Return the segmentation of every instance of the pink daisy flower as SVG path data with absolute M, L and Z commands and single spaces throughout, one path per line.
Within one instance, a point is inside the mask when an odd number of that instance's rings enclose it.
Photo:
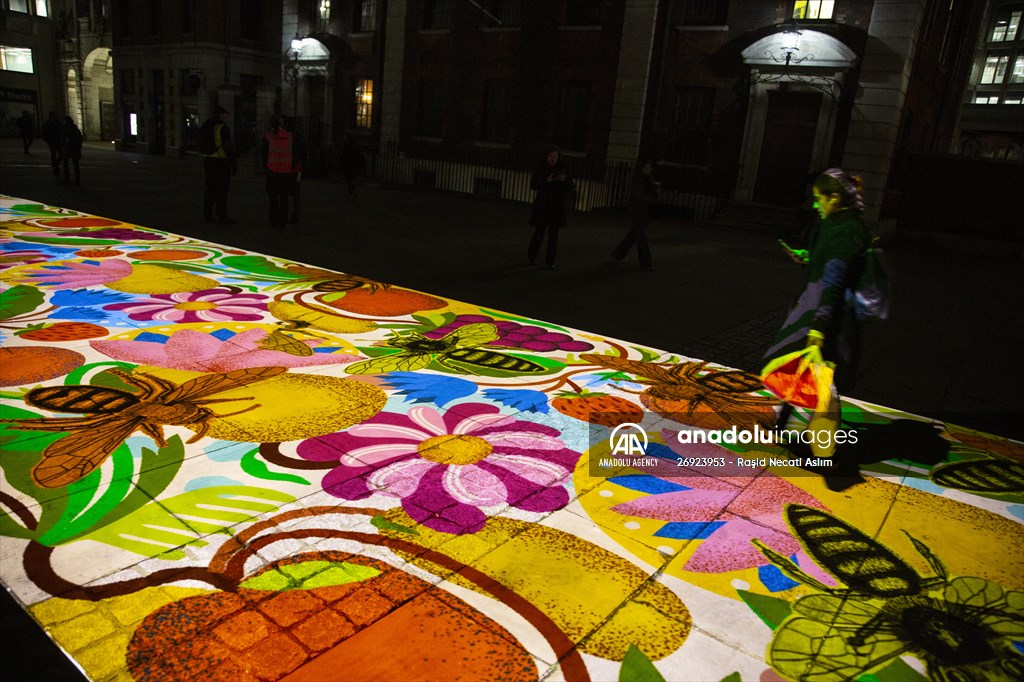
M 343 432 L 306 440 L 296 448 L 302 458 L 315 461 L 336 460 L 340 463 L 325 476 L 322 484 L 325 491 L 342 499 L 359 500 L 378 492 L 401 499 L 403 509 L 414 519 L 432 529 L 453 534 L 473 533 L 482 529 L 487 517 L 482 509 L 509 505 L 530 512 L 549 512 L 564 507 L 570 499 L 564 484 L 581 453 L 565 448 L 557 429 L 501 414 L 496 406 L 480 403 L 460 404 L 442 413 L 430 407 L 417 406 L 402 414 L 384 412 Z
M 267 296 L 260 294 L 238 293 L 225 287 L 192 292 L 151 295 L 148 299 L 107 305 L 103 309 L 123 311 L 133 320 L 178 323 L 201 322 L 258 321 L 265 317 Z

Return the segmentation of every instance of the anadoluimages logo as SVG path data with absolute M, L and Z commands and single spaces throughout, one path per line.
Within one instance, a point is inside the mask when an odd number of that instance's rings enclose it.
M 609 436 L 609 444 L 611 455 L 630 456 L 645 456 L 648 445 L 648 439 L 646 431 L 635 423 L 626 422 L 616 426 Z

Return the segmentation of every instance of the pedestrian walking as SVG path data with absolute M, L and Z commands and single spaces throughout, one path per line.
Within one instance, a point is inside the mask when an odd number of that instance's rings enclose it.
M 22 140 L 24 154 L 30 154 L 30 149 L 34 136 L 34 126 L 32 118 L 28 111 L 23 111 L 22 116 L 16 121 L 19 128 Z
M 61 141 L 61 122 L 57 112 L 51 111 L 47 120 L 41 127 L 41 137 L 49 148 L 52 171 L 55 176 L 59 176 L 60 155 Z
M 613 251 L 612 257 L 617 263 L 622 263 L 632 248 L 636 245 L 641 268 L 645 270 L 653 270 L 652 258 L 647 235 L 647 228 L 651 221 L 651 207 L 657 200 L 660 184 L 653 179 L 653 163 L 648 160 L 640 160 L 631 182 L 629 205 L 631 225 L 629 231 Z
M 281 117 L 275 115 L 271 121 L 271 128 L 263 135 L 261 149 L 266 178 L 266 189 L 269 200 L 269 219 L 270 227 L 276 229 L 284 229 L 288 221 L 288 204 L 296 177 L 293 135 L 283 127 Z
M 345 133 L 339 155 L 339 159 L 349 196 L 354 199 L 356 195 L 356 178 L 365 170 L 365 158 L 355 141 L 349 133 Z
M 560 151 L 556 148 L 551 148 L 548 152 L 531 177 L 531 189 L 536 192 L 529 223 L 535 227 L 528 249 L 528 258 L 531 265 L 535 265 L 546 235 L 547 245 L 545 268 L 555 270 L 559 229 L 566 225 L 566 204 L 568 196 L 574 189 L 574 184 L 560 158 Z
M 831 168 L 819 175 L 812 185 L 813 205 L 820 218 L 807 250 L 796 250 L 783 246 L 792 259 L 807 267 L 806 285 L 765 355 L 765 359 L 773 359 L 811 345 L 820 346 L 824 361 L 835 363 L 834 385 L 840 393 L 851 388 L 855 380 L 860 348 L 860 330 L 854 307 L 853 291 L 869 241 L 869 235 L 862 218 L 864 203 L 860 181 L 839 168 Z M 792 406 L 784 403 L 778 424 L 784 426 L 792 411 Z
M 218 106 L 213 114 L 199 129 L 199 150 L 203 158 L 205 182 L 203 204 L 204 219 L 207 223 L 216 221 L 221 224 L 234 224 L 238 222 L 227 214 L 227 201 L 232 176 L 237 173 L 237 165 L 229 126 L 226 124 L 228 112 L 225 108 Z
M 63 166 L 64 184 L 70 184 L 70 174 L 69 163 L 74 167 L 75 185 L 81 185 L 80 162 L 84 137 L 81 131 L 70 116 L 65 116 L 61 130 L 61 158 Z

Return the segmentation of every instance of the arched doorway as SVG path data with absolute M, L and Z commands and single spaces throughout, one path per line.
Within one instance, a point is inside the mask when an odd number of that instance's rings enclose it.
M 856 53 L 835 37 L 817 31 L 805 30 L 799 32 L 800 45 L 797 49 L 792 42 L 792 30 L 777 32 L 755 41 L 742 51 L 743 64 L 750 69 L 750 96 L 741 155 L 741 169 L 734 196 L 737 201 L 797 207 L 804 198 L 806 180 L 809 173 L 826 166 L 831 151 L 839 105 L 838 96 L 845 74 L 855 61 Z M 784 59 L 789 50 L 791 61 Z
M 117 136 L 117 120 L 114 107 L 113 65 L 111 53 L 108 48 L 97 48 L 91 52 L 84 61 L 82 77 L 82 110 L 84 117 L 82 128 L 87 139 L 114 140 Z
M 73 67 L 67 69 L 66 78 L 67 114 L 71 116 L 78 126 L 82 129 L 81 102 L 79 92 L 80 89 L 77 70 Z

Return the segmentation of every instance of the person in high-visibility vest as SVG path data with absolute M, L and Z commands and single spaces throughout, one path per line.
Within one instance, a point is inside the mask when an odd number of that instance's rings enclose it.
M 227 199 L 230 186 L 231 176 L 237 173 L 237 166 L 229 127 L 226 123 L 228 112 L 222 107 L 217 107 L 212 115 L 199 130 L 199 151 L 203 158 L 205 182 L 203 205 L 205 222 L 214 222 L 216 213 L 216 222 L 223 224 L 233 224 L 237 222 L 227 214 Z
M 262 156 L 264 163 L 267 191 L 269 199 L 269 221 L 272 229 L 285 229 L 288 218 L 288 203 L 295 179 L 295 171 L 296 158 L 293 147 L 293 135 L 282 127 L 282 117 L 274 116 L 271 121 L 271 129 L 264 133 L 262 143 Z

